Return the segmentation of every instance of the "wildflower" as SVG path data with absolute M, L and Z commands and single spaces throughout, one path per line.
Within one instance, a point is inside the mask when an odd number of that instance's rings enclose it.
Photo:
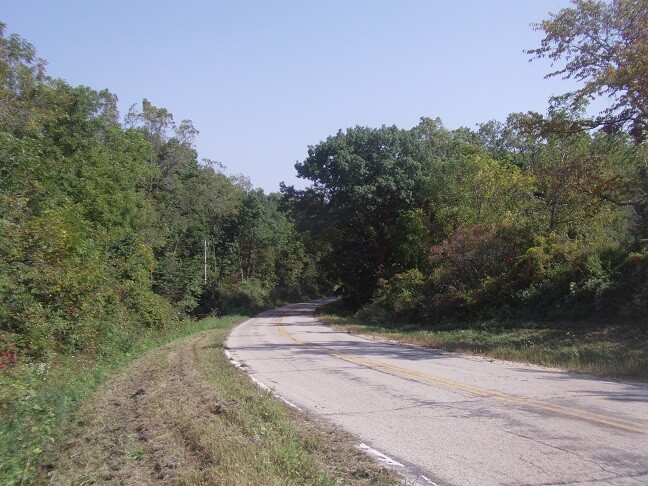
M 49 369 L 49 365 L 45 363 L 38 363 L 36 367 L 36 373 L 39 375 L 44 375 Z

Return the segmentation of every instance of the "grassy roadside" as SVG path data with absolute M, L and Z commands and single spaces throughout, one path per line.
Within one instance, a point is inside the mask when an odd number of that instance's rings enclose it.
M 387 322 L 368 322 L 356 318 L 337 301 L 319 308 L 320 320 L 339 329 L 347 331 L 419 346 L 558 368 L 576 372 L 589 373 L 605 377 L 648 381 L 648 328 L 630 323 L 606 323 L 593 326 L 589 323 L 490 322 L 468 327 L 450 326 L 437 326 L 429 329 L 418 325 Z
M 33 484 L 37 473 L 42 464 L 47 464 L 49 451 L 58 448 L 64 430 L 71 415 L 85 399 L 91 396 L 107 377 L 149 350 L 180 338 L 217 326 L 232 326 L 248 318 L 244 316 L 228 316 L 217 320 L 191 321 L 180 321 L 175 328 L 155 331 L 106 343 L 106 349 L 98 352 L 93 356 L 83 355 L 58 356 L 40 363 L 21 363 L 11 368 L 0 370 L 0 485 Z
M 170 336 L 143 344 L 119 365 L 94 365 L 87 369 L 68 368 L 67 393 L 76 394 L 65 415 L 60 411 L 47 413 L 57 424 L 34 420 L 10 432 L 14 440 L 22 443 L 12 451 L 8 450 L 10 436 L 3 437 L 2 462 L 18 450 L 20 462 L 10 469 L 5 468 L 0 478 L 0 484 L 241 484 L 287 485 L 294 484 L 394 484 L 400 482 L 395 474 L 379 465 L 355 448 L 356 439 L 288 408 L 270 394 L 257 388 L 244 373 L 230 365 L 222 351 L 223 342 L 232 327 L 243 319 L 235 318 L 207 319 L 196 323 L 182 333 L 187 337 L 173 340 Z M 41 440 L 35 440 L 27 429 L 30 424 L 48 431 L 37 433 Z M 62 371 L 51 370 L 45 382 L 61 377 Z M 44 404 L 42 388 L 33 397 Z M 72 390 L 78 386 L 85 391 Z

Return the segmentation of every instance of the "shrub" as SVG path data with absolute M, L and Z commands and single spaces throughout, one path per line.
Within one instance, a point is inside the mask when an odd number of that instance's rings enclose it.
M 526 232 L 507 224 L 490 225 L 477 224 L 471 227 L 458 227 L 450 237 L 431 249 L 431 259 L 434 269 L 432 281 L 434 290 L 426 304 L 428 318 L 437 321 L 450 317 L 459 318 L 476 317 L 477 313 L 486 315 L 510 302 L 510 275 L 519 255 L 523 253 L 527 245 Z
M 248 279 L 242 281 L 232 282 L 223 286 L 219 289 L 219 293 L 220 311 L 224 313 L 255 313 L 266 307 L 270 304 L 270 289 L 266 283 L 258 279 Z
M 520 231 L 514 227 L 502 224 L 493 226 L 482 224 L 477 224 L 470 227 L 458 227 L 452 235 L 440 244 L 431 248 L 431 259 L 435 269 L 435 283 L 440 292 L 449 289 L 464 290 L 475 289 L 484 279 L 500 277 L 513 267 L 519 254 L 524 246 L 524 238 Z
M 546 237 L 537 237 L 531 247 L 519 258 L 516 266 L 514 302 L 517 307 L 535 308 L 536 314 L 568 317 L 583 316 L 595 310 L 599 311 L 606 308 L 612 286 L 613 278 L 612 266 L 616 253 L 608 248 L 586 245 L 579 241 L 551 235 Z
M 621 312 L 626 317 L 642 320 L 648 325 L 648 248 L 638 253 L 630 253 L 620 268 L 621 281 L 615 294 L 615 304 L 620 302 Z
M 389 280 L 382 280 L 378 282 L 378 288 L 371 303 L 363 306 L 357 314 L 359 318 L 371 321 L 383 320 L 389 315 L 401 320 L 420 320 L 423 315 L 423 304 L 425 292 L 427 285 L 423 274 L 417 269 L 412 269 L 396 275 Z

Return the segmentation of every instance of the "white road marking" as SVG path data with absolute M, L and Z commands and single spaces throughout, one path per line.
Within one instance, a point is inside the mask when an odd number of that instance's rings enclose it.
M 420 477 L 428 483 L 434 486 L 438 486 L 439 485 L 427 477 L 423 475 Z
M 363 443 L 360 443 L 357 447 L 366 452 L 376 457 L 380 461 L 386 464 L 391 466 L 404 467 L 404 465 L 392 459 L 380 452 L 374 449 Z
M 389 466 L 394 467 L 400 467 L 405 468 L 404 465 L 380 452 L 363 443 L 359 444 L 356 447 L 373 456 L 379 461 Z M 433 486 L 440 486 L 434 482 L 424 475 L 419 476 L 427 483 Z M 406 470 L 403 473 L 406 477 L 411 477 Z M 415 482 L 411 484 L 418 484 L 418 479 L 414 479 Z M 405 483 L 410 485 L 410 481 Z
M 229 361 L 236 367 L 238 368 L 242 368 L 241 363 L 234 359 L 232 355 L 229 350 L 225 349 L 224 348 L 224 352 Z
M 293 403 L 282 397 L 276 393 L 269 387 L 248 373 L 249 378 L 259 387 L 265 391 L 273 394 L 277 398 L 296 410 L 303 411 L 302 409 Z M 224 352 L 229 361 L 237 368 L 244 369 L 241 363 L 235 359 L 231 353 L 226 349 L 224 349 Z
M 249 375 L 250 379 L 259 387 L 266 391 L 271 392 L 273 391 L 266 385 L 254 377 L 250 375 Z
M 302 409 L 293 403 L 284 398 L 279 395 L 275 393 L 273 393 L 275 397 L 276 397 L 281 400 L 289 406 L 299 411 L 303 411 Z

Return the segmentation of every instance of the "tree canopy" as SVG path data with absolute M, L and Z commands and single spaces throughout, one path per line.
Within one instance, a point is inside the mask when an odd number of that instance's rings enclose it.
M 648 129 L 648 3 L 644 0 L 574 0 L 574 6 L 561 10 L 535 26 L 536 30 L 544 31 L 545 35 L 540 47 L 526 51 L 537 59 L 547 57 L 560 66 L 546 77 L 561 76 L 582 82 L 583 86 L 567 96 L 573 104 L 580 104 L 599 96 L 606 96 L 613 104 L 587 126 L 603 126 L 610 131 L 627 125 L 631 135 L 638 140 L 644 140 Z
M 323 268 L 341 283 L 341 292 L 348 297 L 366 296 L 371 294 L 378 279 L 393 273 L 393 256 L 390 250 L 390 230 L 397 222 L 401 214 L 420 205 L 421 191 L 431 158 L 425 144 L 409 131 L 384 126 L 378 129 L 357 127 L 342 131 L 308 150 L 308 156 L 304 162 L 295 164 L 299 177 L 313 181 L 313 185 L 303 192 L 285 188 L 284 193 L 300 214 L 302 227 L 315 232 L 331 246 Z
M 279 211 L 277 198 L 247 187 L 219 172 L 219 164 L 199 160 L 193 144 L 197 131 L 189 119 L 176 124 L 172 113 L 144 99 L 140 107 L 133 106 L 123 123 L 119 118 L 115 94 L 71 85 L 46 75 L 45 62 L 37 58 L 34 47 L 18 35 L 5 35 L 4 25 L 0 25 L 0 330 L 0 353 L 37 358 L 70 351 L 99 352 L 100 348 L 123 343 L 146 328 L 171 326 L 181 316 L 260 308 L 278 299 L 316 293 L 311 263 L 291 220 Z M 205 248 L 208 262 L 205 283 Z M 286 255 L 288 247 L 295 255 Z

